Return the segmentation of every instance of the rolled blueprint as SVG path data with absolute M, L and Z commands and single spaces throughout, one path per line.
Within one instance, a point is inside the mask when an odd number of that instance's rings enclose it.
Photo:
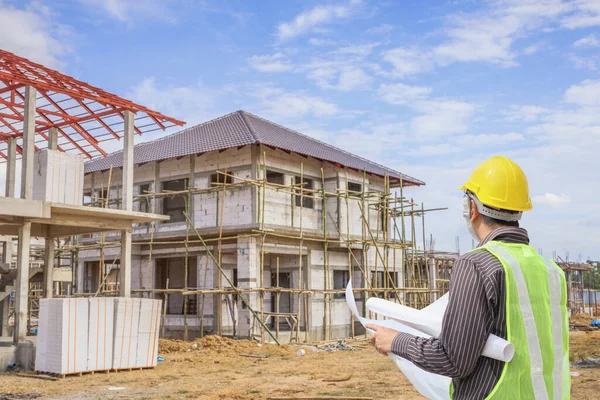
M 431 373 L 423 370 L 411 362 L 391 353 L 388 355 L 396 364 L 401 371 L 420 394 L 430 399 L 439 400 L 449 400 L 449 387 L 452 380 L 448 377 Z M 373 320 L 361 317 L 356 306 L 352 289 L 351 282 L 349 282 L 346 291 L 346 298 L 347 304 L 352 313 L 361 323 L 364 326 L 368 324 L 385 327 L 407 333 L 424 337 L 430 336 L 394 320 Z M 368 333 L 373 333 L 371 329 L 367 329 Z
M 443 317 L 448 303 L 448 293 L 426 308 L 419 310 L 381 299 L 377 298 L 372 298 L 368 299 L 366 305 L 369 310 L 409 326 L 421 332 L 434 337 L 439 337 L 441 330 Z M 482 351 L 483 356 L 498 360 L 505 362 L 509 362 L 514 355 L 514 345 L 504 339 L 492 334 L 490 334 Z

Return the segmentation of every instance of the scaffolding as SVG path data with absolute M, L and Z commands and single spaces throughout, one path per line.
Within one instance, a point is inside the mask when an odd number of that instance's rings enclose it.
M 567 308 L 571 315 L 582 313 L 586 313 L 592 316 L 598 316 L 598 310 L 596 306 L 596 302 L 595 289 L 593 298 L 590 282 L 590 273 L 594 270 L 594 266 L 586 263 L 574 262 L 566 261 L 559 256 L 556 262 L 565 273 L 567 289 Z M 587 272 L 587 289 L 584 281 L 584 273 Z
M 163 296 L 163 336 L 170 294 L 183 295 L 183 338 L 188 340 L 188 316 L 199 316 L 200 335 L 204 335 L 204 306 L 207 296 L 214 296 L 217 314 L 213 319 L 214 333 L 223 335 L 223 301 L 229 307 L 233 324 L 233 337 L 238 331 L 236 317 L 231 306 L 233 299 L 239 298 L 252 316 L 252 331 L 256 340 L 280 342 L 280 323 L 290 330 L 290 341 L 310 341 L 309 307 L 315 300 L 323 303 L 322 338 L 333 339 L 332 300 L 343 295 L 345 289 L 333 287 L 328 251 L 347 252 L 347 276 L 352 278 L 360 273 L 360 284 L 354 283 L 354 291 L 364 300 L 371 295 L 422 309 L 448 290 L 448 274 L 458 254 L 433 251 L 433 243 L 426 244 L 425 217 L 427 213 L 446 209 L 429 209 L 404 196 L 402 178 L 398 188 L 391 188 L 389 175 L 383 176 L 383 191 L 366 191 L 367 171 L 361 171 L 362 179 L 361 191 L 349 189 L 348 171 L 344 177 L 339 169 L 335 191 L 326 190 L 325 174 L 322 166 L 320 188 L 308 187 L 304 174 L 304 163 L 300 163 L 300 178 L 287 183 L 274 183 L 267 178 L 267 153 L 263 152 L 254 165 L 256 178 L 241 177 L 224 169 L 217 171 L 218 179 L 206 188 L 194 187 L 195 155 L 191 156 L 187 187 L 178 191 L 159 190 L 159 176 L 155 174 L 153 189 L 134 196 L 134 202 L 150 204 L 154 212 L 158 200 L 177 197 L 184 200 L 185 232 L 184 237 L 167 238 L 157 235 L 159 229 L 155 222 L 136 227 L 146 230 L 143 238 L 134 238 L 134 244 L 139 245 L 148 252 L 148 266 L 152 265 L 155 250 L 169 246 L 183 248 L 185 281 L 182 288 L 170 288 L 168 278 L 164 289 L 144 287 L 143 283 L 151 280 L 152 271 L 147 270 L 146 281 L 141 264 L 139 272 L 140 289 L 131 290 L 139 296 Z M 256 238 L 260 262 L 257 287 L 243 287 L 236 285 L 223 269 L 223 248 L 243 238 Z M 73 285 L 76 285 L 78 253 L 84 250 L 100 251 L 99 285 L 95 295 L 115 295 L 118 291 L 118 273 L 109 285 L 112 267 L 120 255 L 113 258 L 111 268 L 105 268 L 105 249 L 121 247 L 118 239 L 108 240 L 104 233 L 97 238 L 87 237 L 84 241 L 74 237 L 57 248 L 58 254 L 73 260 Z M 225 200 L 235 192 L 250 187 L 257 199 L 257 228 L 243 231 L 224 233 Z M 275 277 L 271 285 L 264 284 L 265 248 L 270 240 L 297 247 L 297 278 L 294 287 L 284 287 L 280 281 L 280 259 L 271 260 L 270 268 Z M 192 206 L 194 196 L 215 193 L 216 205 L 215 225 L 210 233 L 201 234 L 194 224 Z M 266 202 L 272 192 L 290 196 L 292 227 L 274 226 L 266 222 Z M 324 255 L 322 288 L 314 288 L 304 278 L 304 257 L 309 246 L 321 249 Z M 202 287 L 195 287 L 188 282 L 191 247 L 202 249 L 206 255 L 206 265 L 197 269 L 198 276 L 203 276 Z M 110 198 L 112 166 L 109 171 L 107 188 L 101 185 L 99 195 L 89 197 L 87 205 L 98 207 L 118 207 L 120 200 Z M 303 215 L 305 202 L 320 204 L 320 228 L 318 233 L 303 226 Z M 352 232 L 349 218 L 351 202 L 359 207 L 362 230 L 360 236 Z M 280 312 L 281 296 L 295 297 L 296 310 L 288 313 Z M 218 270 L 216 284 L 206 287 L 209 258 Z M 345 206 L 345 225 L 333 215 Z M 265 310 L 265 296 L 275 303 L 274 311 Z M 328 199 L 337 199 L 337 210 L 328 209 Z M 251 306 L 249 296 L 258 296 L 258 305 Z M 350 322 L 352 336 L 356 335 L 353 315 Z M 294 213 L 299 213 L 298 224 L 294 227 Z M 417 237 L 417 226 L 421 226 L 423 237 Z M 76 294 L 89 295 L 76 288 Z M 367 259 L 372 253 L 375 260 Z M 363 300 L 363 313 L 367 308 Z

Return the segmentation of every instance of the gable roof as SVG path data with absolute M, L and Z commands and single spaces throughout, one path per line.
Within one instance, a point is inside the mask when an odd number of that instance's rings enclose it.
M 391 179 L 399 182 L 401 177 L 404 185 L 424 185 L 424 182 L 345 151 L 247 112 L 243 111 L 237 111 L 232 113 L 153 141 L 139 144 L 134 146 L 134 164 L 139 164 L 186 156 L 254 144 L 260 144 L 290 152 L 312 157 L 319 160 L 380 176 L 388 175 Z M 85 165 L 85 173 L 108 170 L 110 166 L 121 167 L 123 159 L 122 150 L 101 158 L 89 161 Z

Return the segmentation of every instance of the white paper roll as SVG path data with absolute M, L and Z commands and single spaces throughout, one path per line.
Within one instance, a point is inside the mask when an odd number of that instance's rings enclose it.
M 420 394 L 430 399 L 439 400 L 449 400 L 449 387 L 451 378 L 425 371 L 409 361 L 391 353 L 388 355 L 396 364 L 401 371 Z M 429 338 L 429 335 L 425 334 L 394 320 L 373 320 L 361 317 L 355 303 L 351 282 L 349 282 L 346 291 L 346 298 L 347 304 L 353 315 L 360 321 L 363 326 L 370 324 L 381 326 L 396 330 L 402 332 Z M 373 333 L 373 330 L 367 329 L 368 333 Z
M 402 323 L 422 332 L 434 337 L 440 337 L 441 329 L 444 314 L 448 303 L 445 295 L 428 307 L 422 310 L 418 310 L 392 302 L 377 298 L 371 298 L 367 300 L 367 307 L 369 310 Z M 482 351 L 482 355 L 491 358 L 505 362 L 509 362 L 514 355 L 514 345 L 496 335 L 490 334 Z M 440 305 L 436 305 L 439 301 Z

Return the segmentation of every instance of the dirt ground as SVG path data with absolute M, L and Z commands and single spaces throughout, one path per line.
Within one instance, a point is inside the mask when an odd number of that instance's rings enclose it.
M 3 393 L 25 394 L 38 393 L 44 399 L 251 399 L 325 397 L 361 397 L 377 399 L 418 399 L 422 398 L 412 387 L 389 358 L 378 355 L 364 340 L 347 341 L 346 344 L 361 348 L 355 351 L 316 352 L 305 346 L 306 354 L 302 357 L 295 354 L 302 347 L 290 346 L 260 345 L 247 341 L 233 341 L 217 337 L 209 337 L 193 342 L 161 341 L 159 354 L 166 359 L 153 370 L 88 375 L 67 378 L 59 381 L 49 381 L 17 376 L 13 373 L 0 374 L 0 399 Z M 600 368 L 572 369 L 579 376 L 572 376 L 572 399 L 587 399 L 596 398 L 600 385 Z M 577 360 L 583 357 L 600 357 L 600 331 L 571 333 L 571 360 Z M 267 359 L 244 357 L 239 354 L 267 355 Z

